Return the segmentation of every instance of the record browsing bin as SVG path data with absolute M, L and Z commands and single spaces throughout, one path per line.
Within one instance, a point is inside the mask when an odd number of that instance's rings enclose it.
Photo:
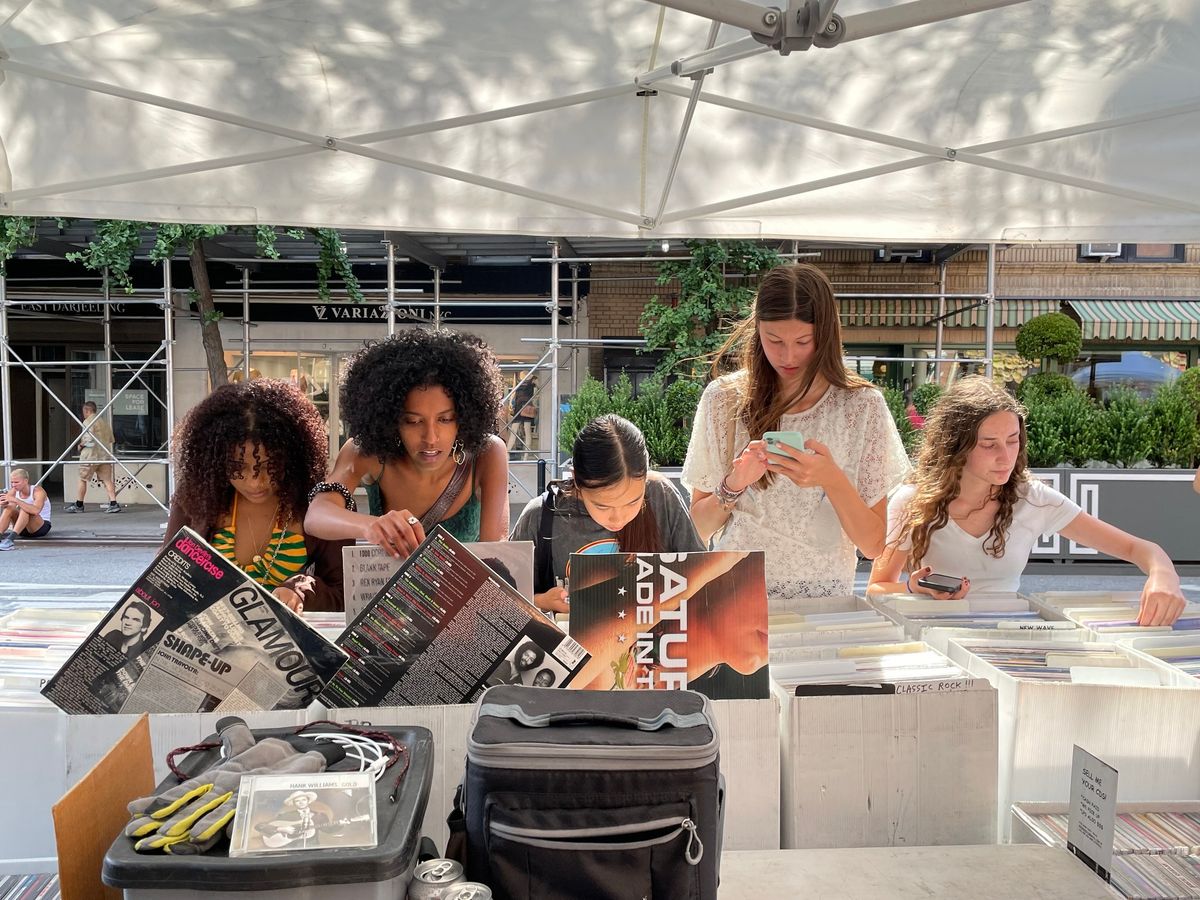
M 1010 808 L 1017 801 L 1068 801 L 1073 747 L 1076 743 L 1121 772 L 1121 792 L 1151 801 L 1200 800 L 1200 759 L 1195 752 L 1200 739 L 1200 689 L 1176 687 L 1170 676 L 1116 644 L 1092 643 L 1079 645 L 1045 642 L 962 639 L 949 641 L 948 657 L 972 674 L 987 678 L 997 689 L 999 723 L 998 830 L 1001 841 L 1008 839 L 1011 827 Z M 1079 652 L 1108 656 L 1119 673 L 1110 677 L 1135 679 L 1128 684 L 1072 682 L 1070 673 L 1020 673 L 1030 653 L 1057 654 Z M 1010 665 L 1001 654 L 1008 654 L 1016 663 Z M 1083 660 L 1089 664 L 1107 660 Z

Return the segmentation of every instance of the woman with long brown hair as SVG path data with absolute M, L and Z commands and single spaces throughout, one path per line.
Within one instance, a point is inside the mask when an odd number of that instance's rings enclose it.
M 1140 625 L 1172 624 L 1185 607 L 1179 579 L 1169 558 L 1159 546 L 1129 534 L 1082 511 L 1073 501 L 1030 474 L 1027 468 L 1025 410 L 1014 398 L 988 378 L 970 377 L 961 380 L 943 395 L 927 419 L 924 440 L 910 484 L 895 492 L 889 504 L 889 544 L 875 562 L 868 589 L 871 594 L 922 593 L 941 599 L 959 599 L 971 592 L 1015 592 L 1033 546 L 1040 535 L 1052 533 L 1137 565 L 1148 577 L 1141 596 Z M 917 585 L 918 580 L 932 573 L 963 579 L 962 587 L 953 593 L 940 592 Z
M 751 315 L 738 326 L 718 354 L 712 382 L 706 387 L 697 411 L 682 477 L 692 492 L 691 512 L 702 540 L 716 536 L 715 549 L 765 550 L 768 597 L 772 611 L 789 608 L 805 598 L 852 593 L 857 549 L 872 558 L 884 549 L 887 494 L 903 478 L 909 463 L 881 392 L 845 369 L 836 298 L 827 277 L 813 265 L 799 264 L 773 268 L 761 281 Z M 781 442 L 770 453 L 763 436 L 770 431 L 800 432 L 804 449 Z M 718 377 L 718 362 L 736 352 L 741 366 L 736 372 Z
M 581 429 L 573 444 L 572 477 L 528 502 L 509 539 L 535 541 L 534 602 L 545 611 L 568 612 L 569 558 L 572 553 L 667 552 L 692 552 L 704 549 L 689 517 L 682 498 L 666 478 L 651 469 L 644 437 L 636 426 L 620 416 L 610 414 L 593 419 Z

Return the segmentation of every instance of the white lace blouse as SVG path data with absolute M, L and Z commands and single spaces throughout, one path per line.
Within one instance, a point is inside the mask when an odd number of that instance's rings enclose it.
M 804 598 L 852 594 L 856 561 L 855 547 L 843 531 L 832 504 L 820 488 L 799 488 L 787 478 L 777 476 L 766 489 L 753 486 L 740 497 L 730 518 L 716 538 L 714 549 L 764 550 L 769 609 L 773 612 L 799 608 Z M 882 394 L 876 389 L 844 389 L 831 386 L 811 409 L 783 416 L 778 430 L 797 431 L 826 445 L 865 503 L 872 508 L 902 481 L 909 468 L 909 461 Z M 746 373 L 736 372 L 709 383 L 699 403 L 682 475 L 686 488 L 712 493 L 728 471 L 733 460 L 752 439 L 735 413 Z

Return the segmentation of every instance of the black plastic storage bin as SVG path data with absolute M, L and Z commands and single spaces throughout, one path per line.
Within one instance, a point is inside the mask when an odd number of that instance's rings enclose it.
M 224 844 L 207 853 L 193 856 L 136 853 L 130 838 L 119 834 L 106 855 L 101 875 L 104 884 L 123 889 L 127 900 L 213 900 L 230 895 L 249 900 L 247 894 L 291 900 L 392 900 L 404 897 L 416 863 L 420 834 L 433 774 L 433 739 L 430 730 L 419 727 L 378 727 L 407 747 L 410 762 L 395 803 L 388 800 L 400 761 L 376 783 L 378 845 L 373 849 L 320 849 L 270 856 L 228 858 Z M 187 756 L 179 767 L 186 772 L 201 771 L 201 764 L 215 760 L 217 749 Z M 256 738 L 284 737 L 295 732 L 295 728 L 254 729 Z M 160 792 L 178 783 L 173 775 L 157 787 Z M 345 763 L 334 766 L 330 771 L 357 770 Z

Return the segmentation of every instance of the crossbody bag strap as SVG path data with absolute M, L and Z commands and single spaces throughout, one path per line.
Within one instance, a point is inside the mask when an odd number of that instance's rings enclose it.
M 461 463 L 457 465 L 448 484 L 441 494 L 434 503 L 420 519 L 423 530 L 427 533 L 444 518 L 445 514 L 459 494 L 466 483 L 472 468 L 472 460 L 468 458 Z

